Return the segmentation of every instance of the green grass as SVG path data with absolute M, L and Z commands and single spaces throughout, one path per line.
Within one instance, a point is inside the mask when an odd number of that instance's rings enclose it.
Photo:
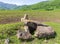
M 50 22 L 44 22 L 44 23 L 49 25 L 50 26 L 55 30 L 57 34 L 56 38 L 52 39 L 50 39 L 49 38 L 48 43 L 45 43 L 44 40 L 45 39 L 38 39 L 36 38 L 32 41 L 27 42 L 25 41 L 26 42 L 21 42 L 21 40 L 17 39 L 16 35 L 15 34 L 17 33 L 13 34 L 15 32 L 17 31 L 15 31 L 19 25 L 19 27 L 23 26 L 23 23 L 19 22 L 19 23 L 5 24 L 1 24 L 0 27 L 0 32 L 6 32 L 2 34 L 4 35 L 2 35 L 0 33 L 0 40 L 1 38 L 2 42 L 0 42 L 2 44 L 4 43 L 4 39 L 8 37 L 9 37 L 11 41 L 10 44 L 24 44 L 22 43 L 29 44 L 33 44 L 31 43 L 35 44 L 60 44 L 60 23 Z M 10 30 L 8 31 L 13 32 L 12 34 L 14 35 L 12 35 L 7 34 L 7 32 L 5 31 Z M 21 29 L 21 28 L 20 27 L 20 29 Z M 14 31 L 11 31 L 12 30 Z
M 33 44 L 60 44 L 60 11 L 40 11 L 40 10 L 37 10 L 37 11 L 18 11 L 16 10 L 16 11 L 8 11 L 6 10 L 6 11 L 0 11 L 0 40 L 3 40 L 0 42 L 0 44 L 3 44 L 4 43 L 4 39 L 7 38 L 7 37 L 10 38 L 11 41 L 10 44 L 23 44 L 23 43 L 26 43 L 26 44 L 32 44 L 33 43 Z M 47 24 L 50 26 L 56 31 L 57 35 L 55 39 L 50 39 L 50 40 L 48 40 L 48 43 L 46 43 L 44 42 L 44 39 L 38 39 L 36 38 L 33 41 L 29 41 L 29 42 L 21 42 L 22 41 L 17 39 L 17 37 L 16 37 L 16 31 L 17 29 L 23 29 L 23 25 L 24 25 L 22 22 L 18 22 L 18 21 L 16 21 L 17 23 L 14 23 L 17 18 L 20 21 L 20 18 L 23 17 L 24 14 L 26 13 L 26 14 L 28 14 L 31 19 L 37 20 L 41 22 L 41 21 L 47 21 L 43 23 Z M 5 22 L 9 24 L 3 24 Z M 13 23 L 10 23 L 10 22 L 13 22 Z M 12 33 L 12 35 L 10 35 Z M 1 22 L 3 22 L 1 23 Z M 48 22 L 47 22 L 48 21 Z
M 7 11 L 0 11 L 0 24 L 3 23 L 4 23 L 17 22 L 21 20 L 19 19 L 25 15 L 23 14 L 28 14 L 31 20 L 32 19 L 40 21 L 49 21 L 56 22 L 60 22 L 60 11 L 39 11 L 41 10 L 32 11 L 34 10 L 30 11 L 19 11 L 17 10 L 13 11 L 15 10 L 11 11 L 5 10 Z
M 58 43 L 56 44 L 60 44 L 60 23 L 48 22 L 45 23 L 48 24 L 50 26 L 56 31 L 57 35 L 55 39 L 53 40 L 49 40 L 50 43 L 48 44 L 52 43 L 50 44 Z

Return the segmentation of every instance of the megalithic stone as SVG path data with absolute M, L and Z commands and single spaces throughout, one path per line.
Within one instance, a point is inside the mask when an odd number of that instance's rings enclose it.
M 49 37 L 55 37 L 55 31 L 51 28 L 53 27 L 47 26 L 37 26 L 37 28 L 35 32 L 34 36 L 39 38 L 46 37 L 46 38 Z
M 25 14 L 23 18 L 21 18 L 22 23 L 23 22 L 27 22 L 25 21 L 29 19 L 27 14 Z
M 25 14 L 24 17 L 24 19 L 29 19 L 27 14 Z

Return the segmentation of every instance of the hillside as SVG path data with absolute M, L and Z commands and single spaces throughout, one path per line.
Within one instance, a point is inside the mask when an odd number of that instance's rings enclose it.
M 60 9 L 60 1 L 59 0 L 57 1 L 46 1 L 40 2 L 36 4 L 31 5 L 27 5 L 19 7 L 15 8 L 17 9 L 22 10 L 49 10 L 47 11 L 51 10 Z
M 11 4 L 0 2 L 0 9 L 3 10 L 24 10 L 22 11 L 29 10 L 44 10 L 48 11 L 53 10 L 60 9 L 60 1 L 58 0 L 59 1 L 53 0 L 55 1 L 43 1 L 35 4 L 29 5 L 25 5 L 19 6 L 12 4 Z
M 9 11 L 0 11 L 0 41 L 1 39 L 0 44 L 4 44 L 5 39 L 8 38 L 9 38 L 10 41 L 9 44 L 25 44 L 23 43 L 28 44 L 33 44 L 31 43 L 36 44 L 60 44 L 60 11 L 11 11 L 7 10 Z M 48 40 L 48 42 L 46 43 L 44 38 L 40 39 L 34 38 L 33 40 L 29 41 L 21 41 L 21 39 L 18 39 L 16 35 L 16 32 L 17 30 L 22 28 L 23 30 L 23 27 L 20 27 L 24 25 L 22 24 L 24 23 L 20 22 L 20 18 L 22 18 L 23 17 L 25 13 L 29 14 L 29 18 L 37 21 L 42 22 L 45 24 L 47 24 L 53 28 L 53 30 L 55 30 L 57 34 L 57 35 L 53 40 L 53 38 Z M 8 24 L 5 24 L 6 23 Z
M 40 2 L 32 5 L 23 5 L 23 6 L 18 6 L 13 4 L 3 3 L 3 2 L 0 2 L 0 44 L 4 44 L 6 39 L 10 39 L 8 40 L 9 41 L 9 44 L 60 44 L 60 10 L 59 9 L 60 9 L 60 1 L 59 0 L 55 0 L 55 1 L 43 1 L 43 2 Z M 48 26 L 51 26 L 52 28 L 56 32 L 56 35 L 55 38 L 50 38 L 48 37 L 49 39 L 46 39 L 46 38 L 36 38 L 36 37 L 34 37 L 34 35 L 32 35 L 33 38 L 32 38 L 32 40 L 27 40 L 27 41 L 26 40 L 24 41 L 24 40 L 18 39 L 16 35 L 17 35 L 17 32 L 18 30 L 21 30 L 21 31 L 24 30 L 24 26 L 26 25 L 23 22 L 20 22 L 22 17 L 22 19 L 25 14 L 28 14 L 29 19 L 31 19 L 31 20 L 39 21 L 40 23 L 42 23 L 42 24 L 47 24 Z M 53 11 L 52 10 L 53 10 Z M 59 10 L 59 11 L 58 10 Z M 32 25 L 33 26 L 33 25 Z M 40 28 L 39 28 L 40 29 Z M 44 29 L 45 30 L 45 29 Z M 24 37 L 24 36 L 23 37 Z
M 17 5 L 11 4 L 0 2 L 0 10 L 9 10 L 13 9 L 17 7 Z
M 16 31 L 19 29 L 17 28 L 19 25 L 20 29 L 22 25 L 23 26 L 21 22 L 17 23 L 7 24 L 0 25 L 0 41 L 1 39 L 0 44 L 4 44 L 5 39 L 8 38 L 9 38 L 10 41 L 9 44 L 33 44 L 31 43 L 36 44 L 60 44 L 60 26 L 59 28 L 60 24 L 60 23 L 48 22 L 44 22 L 47 24 L 52 27 L 54 27 L 52 28 L 56 31 L 57 35 L 55 38 L 48 39 L 47 42 L 48 43 L 46 43 L 44 38 L 41 39 L 35 38 L 33 40 L 29 41 L 21 41 L 21 39 L 18 39 L 16 35 Z

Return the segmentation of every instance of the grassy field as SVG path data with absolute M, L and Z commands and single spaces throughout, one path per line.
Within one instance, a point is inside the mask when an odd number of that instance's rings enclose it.
M 4 39 L 7 38 L 7 37 L 10 38 L 11 41 L 10 44 L 22 44 L 25 43 L 25 44 L 32 44 L 33 43 L 33 44 L 60 44 L 60 23 L 54 23 L 54 22 L 44 22 L 45 24 L 48 24 L 50 26 L 53 27 L 53 28 L 56 32 L 57 33 L 57 36 L 54 39 L 49 39 L 47 43 L 44 41 L 45 39 L 37 39 L 36 37 L 34 40 L 31 41 L 28 41 L 28 42 L 25 41 L 25 42 L 21 42 L 21 40 L 17 39 L 17 37 L 16 37 L 16 30 L 17 30 L 17 28 L 19 25 L 20 27 L 23 26 L 22 23 L 19 22 L 19 23 L 12 23 L 12 24 L 3 24 L 3 25 L 0 25 L 0 40 L 2 40 L 2 41 L 0 41 L 0 44 L 3 44 L 4 43 Z M 12 33 L 12 35 L 10 35 Z M 11 33 L 9 34 L 9 33 Z M 9 31 L 9 32 L 8 31 Z
M 3 11 L 0 11 L 0 24 L 7 23 L 9 23 L 14 22 L 12 23 L 17 22 L 19 22 L 21 17 L 23 17 L 24 14 L 28 14 L 31 20 L 32 19 L 42 22 L 47 21 L 57 22 L 60 22 L 60 12 L 58 11 L 38 11 L 40 10 L 34 11 L 19 11 L 15 10 L 17 11 L 12 10 L 14 11 L 10 11 L 4 10 L 6 11 L 1 10 Z
M 4 39 L 8 37 L 9 39 L 10 37 L 10 44 L 25 44 L 23 43 L 28 44 L 60 44 L 60 12 L 58 11 L 16 11 L 18 10 L 14 11 L 9 11 L 5 10 L 7 11 L 0 11 L 0 44 L 3 44 L 4 43 Z M 39 39 L 35 38 L 34 40 L 26 42 L 27 41 L 23 42 L 22 41 L 17 39 L 16 34 L 16 30 L 19 29 L 23 29 L 23 23 L 20 22 L 20 18 L 23 17 L 24 14 L 28 14 L 30 18 L 31 19 L 36 20 L 40 22 L 42 22 L 49 25 L 50 26 L 56 31 L 57 35 L 54 39 L 49 39 L 47 43 L 46 43 L 44 39 Z M 7 23 L 7 24 L 6 25 L 6 23 Z

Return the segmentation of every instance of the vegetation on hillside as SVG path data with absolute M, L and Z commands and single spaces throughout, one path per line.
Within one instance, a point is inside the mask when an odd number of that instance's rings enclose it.
M 36 4 L 30 5 L 21 6 L 16 8 L 18 10 L 25 10 L 23 11 L 28 10 L 45 10 L 50 11 L 51 10 L 60 9 L 60 0 L 56 1 L 58 0 L 53 0 L 55 1 L 46 1 L 40 2 Z
M 47 0 L 48 1 L 43 1 L 35 4 L 29 5 L 25 5 L 19 6 L 11 4 L 7 4 L 7 3 L 0 2 L 0 10 L 24 10 L 22 11 L 31 10 L 44 10 L 49 11 L 53 10 L 60 9 L 60 0 L 57 1 L 57 0 L 52 1 L 52 0 L 51 1 Z M 2 5 L 3 5 L 3 6 L 2 7 Z
M 45 40 L 44 42 L 45 39 L 39 39 L 35 38 L 34 40 L 30 41 L 26 42 L 28 41 L 21 41 L 21 38 L 20 40 L 18 39 L 17 39 L 16 35 L 16 31 L 19 29 L 23 29 L 20 27 L 24 25 L 20 22 L 18 23 L 6 24 L 0 25 L 0 41 L 1 39 L 0 44 L 3 44 L 4 43 L 4 39 L 9 38 L 10 40 L 10 44 L 24 44 L 22 43 L 29 44 L 33 44 L 31 43 L 36 44 L 46 44 Z M 59 31 L 60 27 L 60 23 L 49 22 L 45 22 L 43 23 L 50 25 L 48 26 L 54 27 L 52 28 L 56 31 L 57 35 L 54 39 L 49 39 L 47 43 L 48 44 L 57 44 L 55 43 L 60 44 L 60 34 L 59 36 L 60 32 L 59 33 L 60 29 Z
M 0 2 L 0 10 L 12 10 L 18 6 L 14 4 L 3 3 L 5 2 Z
M 60 35 L 59 36 L 60 32 L 59 32 L 60 30 L 59 30 L 60 29 L 60 23 L 58 23 L 60 18 L 60 12 L 59 11 L 39 11 L 38 9 L 37 11 L 7 11 L 7 10 L 6 11 L 0 11 L 0 39 L 1 41 L 0 41 L 0 44 L 3 44 L 4 43 L 4 39 L 9 38 L 10 39 L 10 44 L 20 44 L 20 43 L 23 44 L 23 43 L 26 43 L 26 44 L 32 44 L 33 43 L 33 44 L 46 44 L 46 42 L 44 41 L 45 39 L 38 39 L 36 38 L 36 39 L 34 39 L 34 40 L 30 41 L 27 42 L 27 41 L 24 41 L 22 42 L 21 39 L 19 40 L 19 39 L 17 39 L 17 37 L 16 37 L 16 32 L 18 29 L 23 29 L 23 27 L 21 28 L 21 26 L 23 26 L 23 23 L 21 23 L 19 18 L 21 18 L 25 13 L 29 14 L 29 16 L 31 19 L 34 19 L 37 20 L 41 22 L 41 21 L 46 21 L 46 22 L 43 23 L 48 24 L 50 26 L 53 27 L 54 30 L 56 31 L 57 34 L 56 38 L 53 39 L 49 39 L 47 44 L 56 44 L 57 43 L 57 44 L 60 44 Z M 14 23 L 15 21 L 13 22 L 14 19 L 19 19 L 19 23 Z M 2 21 L 4 21 L 4 23 L 10 23 L 10 24 L 3 24 L 3 22 Z M 55 23 L 55 21 L 57 22 Z M 11 20 L 11 23 L 10 23 Z M 9 21 L 7 22 L 7 21 Z M 47 21 L 49 21 L 47 22 Z M 13 20 L 12 19 L 13 19 Z M 18 22 L 18 21 L 17 21 Z M 2 22 L 2 23 L 1 23 Z M 13 22 L 13 23 L 12 23 Z
M 13 10 L 6 10 L 2 8 L 0 8 L 0 44 L 4 44 L 4 40 L 7 38 L 11 39 L 10 40 L 10 44 L 25 44 L 23 43 L 29 44 L 33 44 L 31 43 L 35 44 L 60 44 L 60 10 L 58 12 L 58 9 L 60 9 L 60 4 L 60 0 L 56 1 L 58 0 L 53 0 L 55 1 L 47 1 L 41 2 L 36 4 L 30 5 L 19 6 L 12 11 Z M 54 39 L 49 39 L 47 43 L 45 41 L 45 39 L 39 39 L 35 38 L 34 40 L 30 41 L 21 41 L 21 39 L 17 39 L 16 34 L 17 30 L 20 29 L 20 30 L 23 29 L 24 23 L 20 22 L 20 18 L 23 16 L 25 15 L 23 14 L 28 14 L 31 20 L 32 19 L 40 22 L 44 22 L 42 23 L 46 24 L 50 26 L 56 31 L 57 35 Z M 55 10 L 56 11 L 51 11 L 51 10 Z M 41 11 L 40 12 L 40 10 L 41 10 Z

